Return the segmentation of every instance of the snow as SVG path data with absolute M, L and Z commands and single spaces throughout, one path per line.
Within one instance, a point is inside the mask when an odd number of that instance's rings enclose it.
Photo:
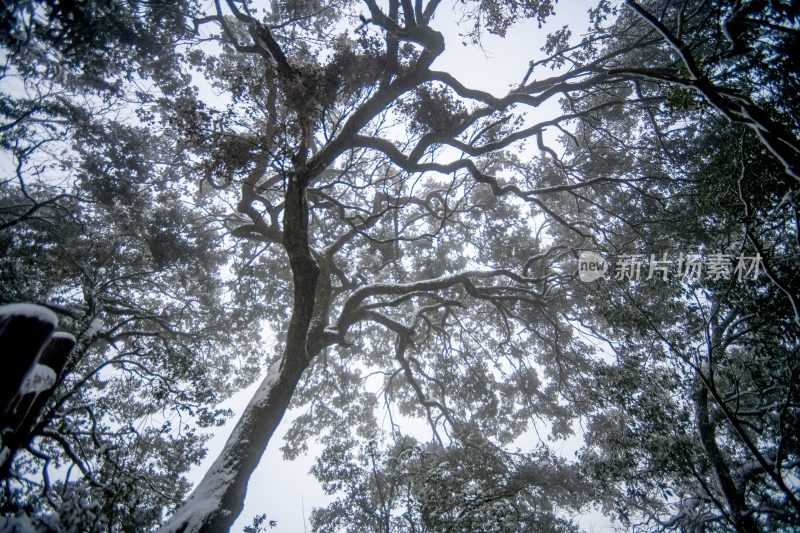
M 31 317 L 37 319 L 42 322 L 49 323 L 55 327 L 58 323 L 58 319 L 55 313 L 48 308 L 38 305 L 26 303 L 16 303 L 5 305 L 0 307 L 0 315 L 11 315 Z
M 266 375 L 256 392 L 251 402 L 254 403 L 259 403 L 266 401 L 274 385 L 278 380 L 282 366 L 283 358 L 273 363 L 268 370 Z
M 65 339 L 69 340 L 74 344 L 77 342 L 75 337 L 71 334 L 66 332 L 55 332 L 51 337 L 51 339 Z
M 22 404 L 22 397 L 27 394 L 35 394 L 33 401 L 27 403 L 27 409 L 25 413 L 21 413 L 23 417 L 28 415 L 28 412 L 40 394 L 52 388 L 57 383 L 57 376 L 55 370 L 48 366 L 40 364 L 36 364 L 27 374 L 19 388 L 16 398 L 11 407 L 15 413 Z M 61 336 L 73 337 L 66 333 Z M 0 531 L 5 531 L 1 527 Z
M 226 489 L 234 479 L 235 469 L 229 466 L 219 468 L 217 462 L 184 504 L 160 531 L 164 532 L 171 531 L 184 531 L 191 532 L 198 531 L 207 517 L 218 508 Z
M 20 395 L 31 393 L 39 394 L 51 388 L 55 385 L 57 378 L 55 371 L 46 365 L 36 364 L 32 370 L 28 373 L 20 387 L 19 392 Z
M 99 318 L 95 317 L 90 323 L 84 335 L 88 338 L 92 338 L 98 334 L 101 330 L 102 326 L 102 322 Z

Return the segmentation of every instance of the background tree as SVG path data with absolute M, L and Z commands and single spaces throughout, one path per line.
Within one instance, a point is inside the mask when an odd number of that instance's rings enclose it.
M 723 36 L 733 14 L 724 6 L 679 3 L 648 7 L 662 16 L 654 19 L 644 7 L 622 12 L 607 31 L 599 26 L 611 10 L 595 11 L 595 29 L 580 47 L 568 48 L 565 33 L 552 35 L 549 49 L 563 48 L 552 64 L 621 74 L 616 83 L 569 93 L 563 107 L 577 119 L 561 140 L 569 151 L 551 171 L 554 180 L 560 172 L 586 180 L 599 175 L 627 176 L 627 187 L 597 186 L 595 196 L 582 191 L 563 191 L 554 210 L 574 228 L 558 227 L 556 242 L 569 242 L 575 228 L 588 227 L 598 237 L 594 245 L 612 256 L 622 253 L 640 253 L 646 266 L 650 254 L 661 260 L 663 252 L 727 253 L 735 259 L 728 276 L 701 283 L 691 279 L 634 283 L 628 280 L 608 286 L 575 286 L 569 324 L 604 346 L 614 358 L 596 363 L 593 381 L 570 399 L 587 420 L 587 441 L 581 456 L 582 467 L 623 523 L 638 522 L 655 530 L 709 528 L 753 530 L 793 527 L 797 522 L 796 493 L 788 485 L 797 468 L 793 418 L 796 414 L 796 328 L 795 311 L 797 239 L 796 184 L 752 121 L 723 113 L 711 102 L 713 94 L 686 82 L 684 59 L 675 56 L 674 43 L 664 39 L 664 24 L 693 44 L 695 61 L 713 65 L 713 90 L 770 109 L 780 131 L 796 131 L 785 111 L 778 87 L 789 87 L 797 73 L 779 55 L 793 34 L 788 26 L 796 15 L 783 6 L 738 6 L 752 15 L 751 31 L 762 35 L 733 55 L 725 52 L 732 43 Z M 767 273 L 758 281 L 737 280 L 736 257 L 761 254 Z M 622 66 L 591 64 L 596 57 L 611 57 Z M 608 44 L 590 55 L 586 49 L 605 40 Z M 339 502 L 322 517 L 338 516 Z M 376 485 L 360 489 L 376 498 Z M 443 494 L 449 486 L 431 482 Z M 764 23 L 765 17 L 787 25 Z M 743 126 L 727 125 L 728 118 Z
M 797 71 L 778 55 L 795 36 L 789 27 L 798 15 L 784 5 L 667 3 L 662 6 L 632 6 L 611 27 L 609 43 L 621 51 L 622 70 L 634 80 L 623 89 L 650 98 L 638 114 L 598 113 L 563 141 L 584 157 L 586 171 L 597 173 L 597 163 L 613 162 L 648 166 L 646 171 L 670 177 L 661 189 L 634 192 L 634 210 L 623 211 L 589 198 L 580 198 L 576 210 L 594 212 L 606 236 L 603 245 L 609 254 L 640 253 L 644 262 L 678 250 L 702 254 L 707 262 L 714 254 L 725 253 L 734 259 L 727 277 L 706 273 L 704 281 L 682 278 L 665 285 L 661 280 L 593 287 L 584 295 L 591 304 L 581 318 L 614 355 L 595 386 L 597 413 L 591 416 L 581 459 L 587 471 L 605 487 L 623 521 L 642 520 L 655 530 L 719 528 L 751 531 L 793 527 L 798 521 L 797 493 L 786 484 L 796 471 L 796 436 L 786 423 L 796 415 L 797 322 L 796 318 L 797 188 L 789 167 L 760 129 L 770 119 L 772 131 L 787 135 L 786 147 L 796 140 L 796 128 L 779 93 L 793 84 Z M 734 270 L 739 255 L 763 257 L 762 278 L 742 281 Z M 736 113 L 727 112 L 715 97 L 735 99 L 742 108 L 761 106 L 762 126 Z M 598 92 L 565 102 L 572 109 L 600 108 L 599 102 L 613 103 L 619 95 Z M 746 24 L 753 41 L 731 41 L 727 33 L 738 17 L 751 17 Z M 705 65 L 704 81 L 685 79 L 691 63 Z M 631 42 L 642 43 L 651 35 L 654 40 L 627 53 Z M 629 195 L 617 198 L 631 203 Z
M 113 17 L 127 14 L 97 5 L 98 13 L 115 21 L 109 26 L 34 3 L 8 7 L 3 15 L 16 22 L 12 31 L 3 34 L 8 53 L 5 68 L 2 144 L 13 171 L 0 184 L 0 279 L 0 302 L 30 301 L 46 305 L 59 314 L 61 326 L 74 333 L 79 341 L 57 390 L 30 434 L 18 440 L 4 434 L 2 511 L 29 513 L 38 529 L 93 531 L 153 527 L 162 521 L 162 510 L 179 502 L 190 486 L 181 475 L 204 455 L 202 429 L 223 423 L 226 412 L 213 408 L 220 400 L 255 378 L 255 344 L 260 342 L 258 308 L 239 305 L 251 287 L 234 283 L 227 272 L 237 266 L 228 253 L 234 245 L 226 236 L 220 209 L 193 197 L 197 190 L 180 181 L 174 144 L 118 114 L 124 96 L 116 82 L 132 72 L 124 64 L 108 70 L 104 64 L 127 55 L 127 42 L 61 23 L 101 25 L 104 30 L 121 31 L 122 22 Z

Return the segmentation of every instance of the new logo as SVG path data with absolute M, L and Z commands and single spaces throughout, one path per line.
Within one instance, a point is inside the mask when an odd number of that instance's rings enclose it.
M 608 264 L 605 259 L 595 252 L 589 251 L 581 251 L 578 261 L 578 270 L 579 278 L 584 282 L 591 282 L 604 276 L 608 269 Z

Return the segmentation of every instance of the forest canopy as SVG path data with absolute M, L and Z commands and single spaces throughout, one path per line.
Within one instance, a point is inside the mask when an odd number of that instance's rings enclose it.
M 280 423 L 291 423 L 281 449 L 288 459 L 317 449 L 313 474 L 332 502 L 311 512 L 310 525 L 319 532 L 517 531 L 580 532 L 583 517 L 597 512 L 627 531 L 788 531 L 800 527 L 800 214 L 800 8 L 783 0 L 601 0 L 587 5 L 549 0 L 213 0 L 8 1 L 3 2 L 0 89 L 0 304 L 26 302 L 48 307 L 77 342 L 53 394 L 24 436 L 2 427 L 0 528 L 23 524 L 40 531 L 228 531 L 242 511 L 249 480 Z M 520 28 L 545 43 L 509 51 L 528 65 L 501 94 L 477 88 L 440 66 L 444 51 L 462 47 L 468 55 Z M 217 457 L 194 488 L 184 476 L 205 457 L 205 442 L 232 414 L 220 402 L 255 382 L 259 384 Z M 248 531 L 265 531 L 274 512 L 269 501 Z M 575 455 L 560 452 L 565 441 L 577 443 Z M 555 27 L 562 12 L 579 22 Z

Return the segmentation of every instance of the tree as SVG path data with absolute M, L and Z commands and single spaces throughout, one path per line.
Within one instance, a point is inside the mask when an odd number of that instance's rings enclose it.
M 407 437 L 390 449 L 382 451 L 374 440 L 358 448 L 352 440 L 343 446 L 329 446 L 316 463 L 314 472 L 326 490 L 344 494 L 326 509 L 314 509 L 312 524 L 317 531 L 407 531 L 464 529 L 474 531 L 579 531 L 571 518 L 562 514 L 565 510 L 576 513 L 583 507 L 583 499 L 574 496 L 590 490 L 577 469 L 543 447 L 530 454 L 510 453 L 487 447 L 450 447 L 444 450 L 433 443 L 424 444 Z
M 630 90 L 653 97 L 635 122 L 630 115 L 599 114 L 580 134 L 565 140 L 577 151 L 591 154 L 586 166 L 593 171 L 599 158 L 623 160 L 628 152 L 647 153 L 648 171 L 672 175 L 671 184 L 654 195 L 639 197 L 642 207 L 612 221 L 621 211 L 605 207 L 606 252 L 641 253 L 645 264 L 677 250 L 702 252 L 708 260 L 721 252 L 735 259 L 727 276 L 714 275 L 702 282 L 689 276 L 665 284 L 656 273 L 654 281 L 632 284 L 623 279 L 620 284 L 584 294 L 591 303 L 580 321 L 615 353 L 593 388 L 597 411 L 591 415 L 581 463 L 609 494 L 623 521 L 640 520 L 653 529 L 729 529 L 753 531 L 796 527 L 798 516 L 797 493 L 787 483 L 797 468 L 793 418 L 796 412 L 795 372 L 797 363 L 796 266 L 797 253 L 796 185 L 786 164 L 753 121 L 721 110 L 709 88 L 737 99 L 746 107 L 757 103 L 771 109 L 774 131 L 797 131 L 785 111 L 793 99 L 777 96 L 795 82 L 796 72 L 779 53 L 794 36 L 788 25 L 798 15 L 782 5 L 697 6 L 668 3 L 657 18 L 638 4 L 629 14 L 635 18 L 620 17 L 610 42 L 624 50 L 631 38 L 657 37 L 647 54 L 635 48 L 623 68 L 639 80 Z M 760 256 L 764 275 L 757 281 L 732 271 L 739 256 Z M 748 31 L 762 39 L 749 41 L 725 39 L 725 33 L 738 17 L 746 17 Z M 706 66 L 706 78 L 699 87 L 686 78 L 687 61 Z M 618 98 L 615 94 L 595 94 L 569 105 L 589 106 Z M 683 91 L 686 80 L 695 92 Z
M 175 501 L 189 487 L 176 477 L 202 456 L 202 439 L 195 426 L 206 427 L 221 423 L 226 413 L 212 408 L 218 399 L 253 379 L 255 318 L 236 306 L 236 290 L 220 279 L 220 268 L 228 260 L 222 249 L 224 236 L 210 214 L 202 215 L 185 207 L 174 190 L 157 190 L 145 175 L 139 180 L 126 180 L 124 190 L 106 190 L 105 203 L 69 198 L 52 207 L 43 207 L 3 239 L 2 302 L 33 301 L 45 303 L 60 314 L 62 325 L 77 335 L 78 343 L 53 400 L 28 438 L 3 455 L 3 471 L 16 483 L 5 486 L 4 508 L 11 511 L 35 494 L 43 509 L 54 506 L 67 521 L 69 501 L 86 497 L 103 508 L 104 519 L 115 524 L 146 524 L 161 520 L 162 509 Z M 80 474 L 49 485 L 45 469 L 66 464 Z M 101 529 L 94 518 L 74 517 L 78 521 L 61 525 L 86 530 Z M 4 205 L 20 205 L 25 199 L 4 188 Z M 144 481 L 154 489 L 143 494 L 138 486 Z M 115 138 L 119 144 L 124 132 L 117 130 Z M 24 458 L 13 454 L 17 449 L 26 451 Z M 231 345 L 239 346 L 238 354 L 230 352 Z M 47 193 L 43 187 L 30 192 Z M 139 149 L 138 158 L 148 157 Z
M 567 28 L 550 35 L 542 55 L 503 97 L 470 88 L 434 66 L 447 44 L 434 23 L 441 2 L 278 2 L 265 9 L 230 0 L 205 11 L 197 4 L 90 3 L 86 9 L 17 2 L 3 12 L 11 69 L 54 90 L 26 98 L 8 97 L 4 109 L 15 142 L 32 138 L 23 128 L 34 117 L 75 149 L 70 164 L 83 178 L 63 194 L 42 186 L 42 197 L 26 195 L 26 167 L 19 166 L 17 201 L 6 208 L 18 251 L 38 231 L 41 215 L 60 211 L 94 227 L 123 229 L 83 243 L 129 252 L 113 259 L 116 269 L 136 268 L 126 305 L 104 308 L 124 321 L 129 314 L 158 327 L 159 348 L 171 351 L 185 335 L 195 341 L 147 371 L 182 381 L 203 345 L 204 336 L 160 326 L 189 294 L 198 299 L 207 325 L 224 323 L 214 305 L 226 303 L 236 326 L 221 342 L 228 346 L 257 331 L 256 316 L 268 320 L 278 340 L 274 353 L 261 357 L 268 371 L 221 453 L 199 485 L 163 527 L 164 531 L 221 531 L 230 527 L 243 506 L 247 482 L 290 403 L 309 406 L 293 427 L 287 453 L 298 453 L 311 435 L 330 446 L 316 472 L 333 488 L 350 483 L 349 514 L 342 504 L 314 515 L 317 527 L 358 527 L 381 519 L 386 528 L 453 527 L 575 529 L 563 510 L 579 511 L 591 501 L 622 504 L 622 519 L 638 513 L 653 521 L 662 519 L 679 490 L 684 513 L 671 513 L 667 526 L 712 522 L 744 530 L 770 523 L 796 524 L 796 512 L 767 509 L 797 499 L 779 471 L 796 469 L 793 427 L 796 332 L 775 342 L 776 327 L 797 327 L 794 229 L 784 227 L 794 208 L 797 174 L 796 100 L 796 71 L 789 57 L 796 13 L 780 3 L 628 2 L 619 12 L 603 1 L 592 12 L 592 29 L 576 43 Z M 747 242 L 738 249 L 764 251 L 770 282 L 739 289 L 683 283 L 600 288 L 577 281 L 574 264 L 578 250 L 631 251 L 632 242 L 660 254 L 669 239 L 697 247 Z M 486 32 L 502 36 L 512 24 L 543 24 L 555 8 L 549 0 L 499 3 L 479 0 L 460 4 L 471 20 L 463 36 L 477 43 Z M 582 464 L 566 464 L 543 445 L 525 454 L 507 450 L 529 429 L 532 418 L 540 420 L 554 439 L 571 435 L 579 420 L 589 424 Z M 341 430 L 381 443 L 375 416 L 381 398 L 388 416 L 416 416 L 428 422 L 431 443 L 412 445 L 391 418 L 392 445 L 365 449 L 361 467 L 347 454 L 361 446 Z M 742 179 L 734 190 L 731 169 L 708 163 L 715 145 L 732 151 L 739 134 L 743 155 L 770 164 L 764 186 Z M 15 297 L 56 304 L 64 289 L 21 286 Z M 744 238 L 733 228 L 740 211 L 714 202 L 740 191 L 746 221 Z M 572 502 L 564 498 L 564 485 L 581 467 L 591 480 Z M 755 460 L 746 484 L 733 488 L 724 475 Z M 744 381 L 735 370 L 778 359 L 782 363 Z M 544 118 L 536 112 L 544 102 L 562 98 L 562 112 Z M 203 288 L 223 285 L 221 265 L 230 268 L 230 297 Z M 664 466 L 628 480 L 626 475 L 653 460 Z M 741 413 L 729 406 L 748 394 L 758 398 Z M 752 321 L 752 305 L 781 319 Z M 379 397 L 365 388 L 370 375 L 381 378 Z M 425 466 L 454 456 L 463 468 Z M 403 502 L 386 500 L 386 487 L 406 493 Z M 132 347 L 152 332 L 131 328 Z M 699 338 L 717 367 L 696 354 Z M 687 212 L 703 215 L 698 226 L 687 227 Z M 186 294 L 163 291 L 166 282 L 186 287 Z M 81 113 L 81 97 L 94 105 L 95 113 Z M 52 71 L 60 59 L 68 59 L 63 75 Z M 774 398 L 781 398 L 783 415 L 773 415 Z M 671 454 L 665 443 L 686 445 Z M 115 216 L 123 209 L 133 226 Z M 367 512 L 379 500 L 379 516 Z M 706 302 L 717 304 L 703 317 Z
M 606 37 L 629 78 L 615 88 L 572 93 L 564 105 L 567 111 L 584 114 L 576 131 L 566 133 L 563 141 L 572 157 L 560 159 L 561 167 L 585 178 L 612 172 L 629 174 L 629 190 L 605 190 L 597 197 L 569 192 L 555 212 L 575 226 L 590 220 L 608 256 L 624 251 L 658 258 L 677 249 L 761 256 L 768 274 L 757 282 L 725 277 L 703 283 L 687 280 L 664 283 L 655 282 L 572 288 L 581 293 L 570 313 L 571 323 L 610 348 L 614 361 L 594 366 L 594 380 L 572 404 L 582 409 L 589 428 L 580 463 L 622 521 L 658 529 L 719 529 L 752 530 L 794 527 L 798 520 L 795 491 L 786 484 L 797 469 L 794 431 L 796 348 L 795 290 L 797 249 L 796 188 L 783 163 L 763 139 L 753 134 L 754 124 L 734 116 L 735 127 L 728 126 L 702 91 L 687 92 L 679 80 L 683 66 L 669 54 L 671 43 L 663 41 L 663 24 L 672 24 L 679 11 L 662 10 L 663 23 L 639 8 L 619 18 Z M 778 59 L 765 70 L 763 63 L 791 32 L 787 27 L 750 23 L 773 34 L 764 47 L 737 54 L 736 62 L 721 61 L 719 47 L 730 44 L 712 37 L 726 26 L 725 10 L 704 11 L 686 3 L 674 6 L 694 15 L 679 22 L 707 64 L 717 58 L 715 87 L 723 93 L 720 80 L 738 79 L 738 99 L 752 98 L 773 107 L 777 116 L 786 119 L 781 91 L 765 92 L 764 87 L 790 86 L 794 72 Z M 594 59 L 583 50 L 568 50 L 563 59 L 578 68 Z M 636 175 L 656 176 L 661 183 L 646 189 L 636 185 Z M 641 99 L 621 114 L 614 110 L 631 93 Z M 737 75 L 758 68 L 761 76 L 745 84 Z M 754 13 L 753 17 L 792 17 L 781 11 Z M 717 17 L 718 27 L 708 22 L 710 14 Z M 446 484 L 432 489 L 447 494 Z M 337 502 L 326 517 L 343 506 Z M 556 242 L 569 240 L 563 233 Z
M 254 344 L 259 342 L 257 307 L 244 308 L 237 303 L 250 290 L 222 278 L 232 261 L 226 252 L 230 245 L 218 209 L 201 201 L 185 202 L 189 191 L 171 173 L 169 162 L 175 156 L 168 139 L 147 134 L 146 129 L 108 118 L 117 97 L 89 72 L 50 72 L 60 60 L 49 53 L 35 59 L 44 72 L 40 78 L 27 73 L 20 84 L 13 83 L 21 68 L 35 64 L 11 61 L 4 72 L 9 87 L 2 142 L 14 162 L 14 173 L 0 184 L 1 227 L 0 302 L 30 301 L 46 305 L 59 314 L 61 324 L 79 339 L 58 388 L 30 433 L 18 441 L 3 437 L 3 512 L 28 511 L 39 528 L 93 531 L 109 529 L 153 527 L 162 521 L 163 509 L 178 503 L 190 486 L 180 476 L 203 456 L 204 429 L 222 423 L 227 413 L 213 407 L 222 398 L 256 378 Z M 93 94 L 81 82 L 88 79 L 102 90 Z M 20 55 L 45 49 L 23 50 Z

